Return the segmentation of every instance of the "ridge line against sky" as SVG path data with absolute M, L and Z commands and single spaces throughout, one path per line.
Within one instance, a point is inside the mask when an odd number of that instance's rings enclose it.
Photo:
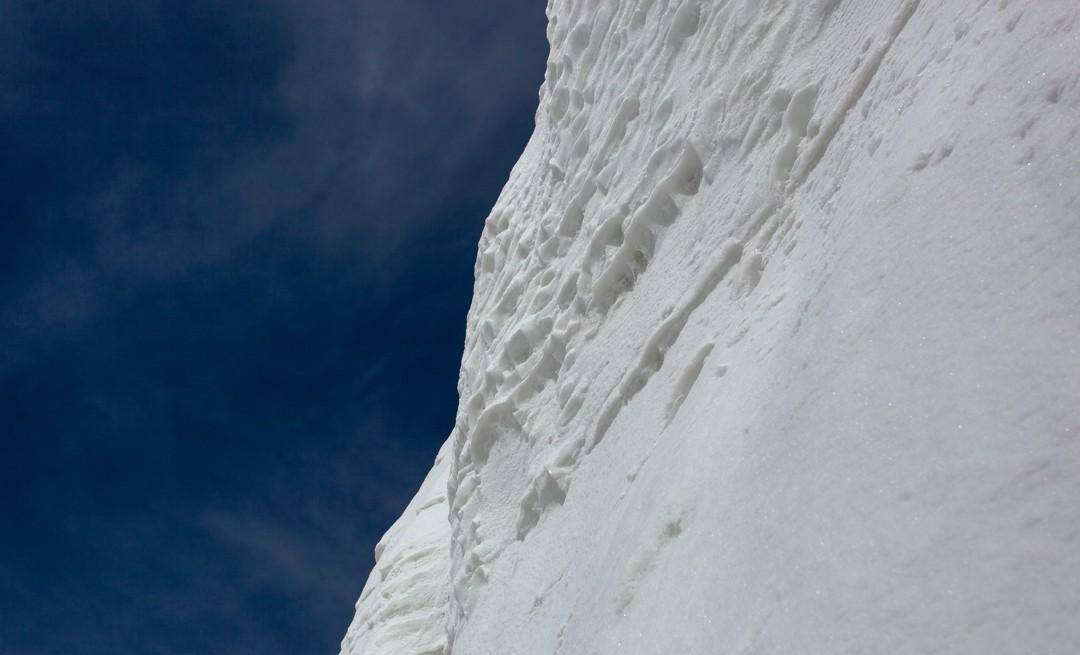
M 0 314 L 0 401 L 10 420 L 3 439 L 0 497 L 6 519 L 0 547 L 0 651 L 14 653 L 290 653 L 335 651 L 372 562 L 373 545 L 407 502 L 453 422 L 457 377 L 477 239 L 489 209 L 530 134 L 547 51 L 543 3 L 312 1 L 187 2 L 109 0 L 93 3 L 16 1 L 0 10 L 0 142 L 6 154 L 0 169 L 5 201 Z

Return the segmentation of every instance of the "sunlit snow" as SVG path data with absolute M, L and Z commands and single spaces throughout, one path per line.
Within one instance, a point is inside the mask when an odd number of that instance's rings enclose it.
M 1080 5 L 1072 0 L 941 0 L 764 2 L 757 0 L 554 0 L 549 4 L 551 52 L 532 138 L 489 217 L 478 248 L 475 291 L 462 363 L 458 421 L 422 489 L 383 542 L 341 652 L 350 655 L 413 654 L 1080 653 L 1080 46 Z

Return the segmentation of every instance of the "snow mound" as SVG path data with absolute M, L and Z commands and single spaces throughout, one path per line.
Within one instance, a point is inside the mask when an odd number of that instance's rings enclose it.
M 385 539 L 342 649 L 345 654 L 935 652 L 1080 653 L 1080 182 L 1080 6 L 1074 0 L 942 0 L 762 2 L 758 0 L 553 0 L 548 6 L 551 51 L 532 138 L 488 219 L 479 246 L 454 430 L 419 494 Z

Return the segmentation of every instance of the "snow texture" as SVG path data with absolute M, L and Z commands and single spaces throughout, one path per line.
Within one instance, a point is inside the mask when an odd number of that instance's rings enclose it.
M 1080 7 L 1076 0 L 554 0 L 548 5 L 550 54 L 533 135 L 487 221 L 479 246 L 454 429 L 419 494 L 385 538 L 341 651 L 347 655 L 835 653 L 1078 653 L 1080 648 Z

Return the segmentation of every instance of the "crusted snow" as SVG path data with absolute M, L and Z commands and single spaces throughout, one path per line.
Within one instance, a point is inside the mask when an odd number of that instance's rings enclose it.
M 489 217 L 478 248 L 475 295 L 468 317 L 457 423 L 424 486 L 383 542 L 341 651 L 347 655 L 871 652 L 1080 653 L 1080 27 L 1080 6 L 1073 0 L 806 0 L 553 0 L 548 6 L 551 51 L 533 136 Z

